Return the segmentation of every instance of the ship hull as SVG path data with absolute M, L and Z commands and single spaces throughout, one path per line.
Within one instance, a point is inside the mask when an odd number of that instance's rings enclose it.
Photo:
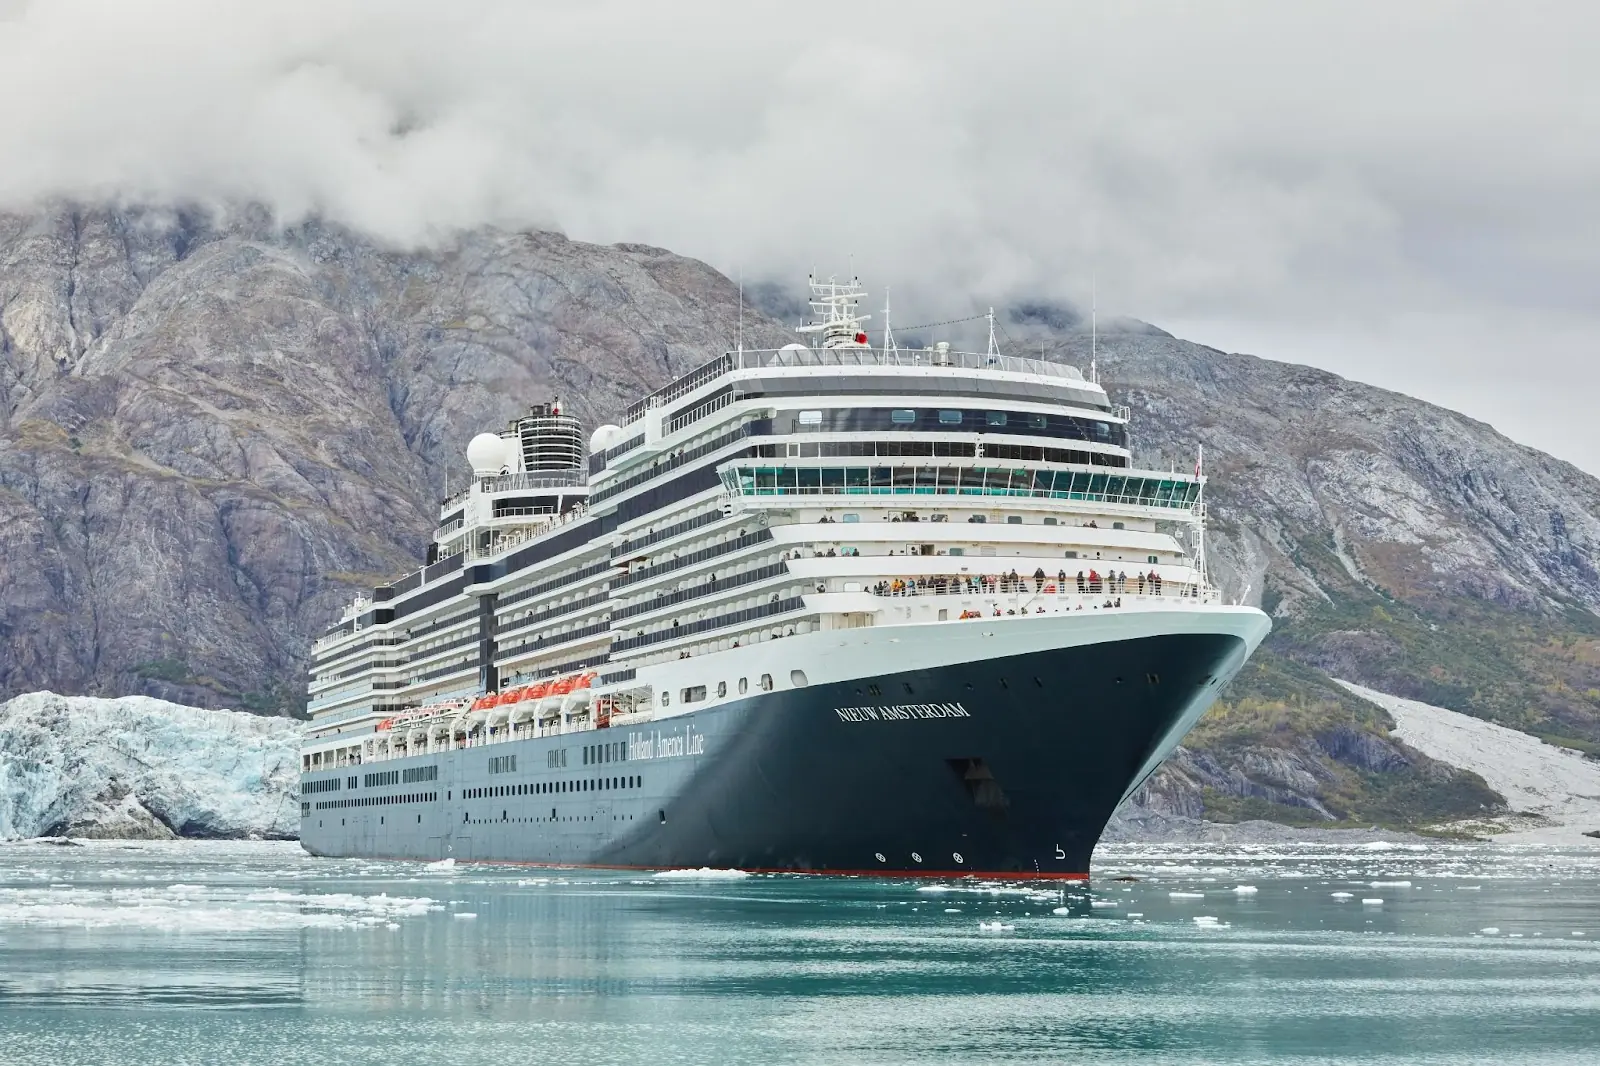
M 1216 626 L 1186 625 L 1181 632 L 1144 631 L 1048 648 L 1022 636 L 987 649 L 984 657 L 957 661 L 928 649 L 906 656 L 912 666 L 759 694 L 644 724 L 502 742 L 311 775 L 304 782 L 340 777 L 340 792 L 305 793 L 301 842 L 312 854 L 644 868 L 713 867 L 822 873 L 1083 878 L 1095 843 L 1116 806 L 1156 767 L 1244 662 L 1268 626 L 1260 612 L 1233 613 Z M 371 788 L 359 783 L 374 770 L 402 770 L 438 764 L 426 784 Z

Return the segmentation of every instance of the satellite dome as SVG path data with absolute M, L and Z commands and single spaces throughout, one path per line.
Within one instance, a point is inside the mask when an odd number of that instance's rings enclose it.
M 476 477 L 491 477 L 509 471 L 515 460 L 516 448 L 514 442 L 492 433 L 483 433 L 474 437 L 467 446 L 466 455 Z
M 597 428 L 591 436 L 589 447 L 590 453 L 598 453 L 608 449 L 622 431 L 621 427 L 614 424 L 604 424 Z

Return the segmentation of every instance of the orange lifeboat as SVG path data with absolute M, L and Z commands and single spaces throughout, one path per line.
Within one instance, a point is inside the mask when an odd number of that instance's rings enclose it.
M 548 695 L 551 687 L 548 682 L 541 682 L 529 687 L 526 691 L 526 698 L 531 699 L 540 699 Z
M 476 699 L 471 706 L 471 711 L 477 711 L 487 709 L 494 706 L 497 702 L 499 697 L 497 693 L 488 693 Z
M 575 689 L 584 689 L 592 687 L 596 674 L 592 673 L 586 673 L 578 677 L 574 686 Z
M 516 687 L 504 689 L 496 699 L 493 705 L 498 707 L 508 705 L 515 702 L 519 697 L 521 689 Z
M 576 677 L 567 677 L 554 682 L 551 688 L 550 695 L 565 695 L 571 693 L 576 686 L 579 679 Z

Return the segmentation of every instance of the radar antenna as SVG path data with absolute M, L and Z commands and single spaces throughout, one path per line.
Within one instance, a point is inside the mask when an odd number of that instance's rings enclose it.
M 868 348 L 867 337 L 860 325 L 871 317 L 856 313 L 860 302 L 867 294 L 857 278 L 848 283 L 840 283 L 832 276 L 825 282 L 818 282 L 814 274 L 807 277 L 811 290 L 810 307 L 819 320 L 797 327 L 798 333 L 821 334 L 822 348 Z

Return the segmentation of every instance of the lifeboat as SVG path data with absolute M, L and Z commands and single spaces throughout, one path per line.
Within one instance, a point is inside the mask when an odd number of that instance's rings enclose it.
M 395 718 L 387 718 L 379 722 L 375 727 L 375 731 L 387 731 L 391 729 L 395 722 Z
M 572 692 L 577 685 L 579 678 L 575 676 L 560 679 L 553 683 L 550 692 L 551 695 L 555 695 L 564 696 Z
M 502 691 L 494 705 L 498 707 L 503 707 L 514 703 L 521 698 L 524 689 L 520 687 L 513 687 Z
M 535 700 L 541 699 L 549 694 L 550 686 L 550 682 L 540 682 L 528 687 L 526 698 Z
M 498 700 L 498 693 L 488 693 L 476 699 L 472 704 L 470 709 L 474 712 L 487 709 L 495 705 Z

